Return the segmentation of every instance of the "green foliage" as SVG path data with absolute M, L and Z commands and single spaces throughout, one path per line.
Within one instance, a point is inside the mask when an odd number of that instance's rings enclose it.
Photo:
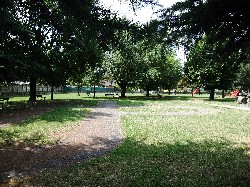
M 176 58 L 172 53 L 171 55 L 167 56 L 166 61 L 160 69 L 161 74 L 160 81 L 160 86 L 161 88 L 170 90 L 171 89 L 175 89 L 177 86 L 179 80 L 180 80 L 182 73 L 182 68 L 179 61 Z
M 136 85 L 136 81 L 142 66 L 141 59 L 139 52 L 139 50 L 135 36 L 131 32 L 127 31 L 121 31 L 123 32 L 118 32 L 117 31 L 116 36 L 118 39 L 118 43 L 117 45 L 112 47 L 111 51 L 107 54 L 106 64 L 107 72 L 111 79 L 115 80 L 121 89 L 122 95 L 122 97 L 125 97 L 125 95 L 127 88 L 133 87 Z
M 163 39 L 159 36 L 155 30 L 155 21 L 153 23 L 144 27 L 139 27 L 135 25 L 131 25 L 130 27 L 135 29 L 128 30 L 130 31 L 117 32 L 118 43 L 111 47 L 111 51 L 107 54 L 106 63 L 107 73 L 109 76 L 109 78 L 115 80 L 121 89 L 122 93 L 122 97 L 124 97 L 127 88 L 133 88 L 137 87 L 142 88 L 148 91 L 151 90 L 158 90 L 158 88 L 169 88 L 167 89 L 175 88 L 181 74 L 181 68 L 180 63 L 176 60 L 170 47 L 163 43 Z M 145 34 L 147 36 L 145 39 Z M 155 35 L 152 33 L 156 33 Z
M 176 88 L 176 87 L 181 75 L 181 67 L 179 62 L 175 57 L 172 51 L 166 45 L 162 44 L 154 44 L 148 45 L 148 41 L 144 41 L 144 45 L 145 46 L 141 47 L 141 52 L 144 64 L 143 69 L 140 76 L 139 85 L 144 89 L 148 91 L 153 90 L 157 90 L 160 88 L 165 89 L 169 89 Z
M 102 49 L 106 47 L 112 40 L 114 33 L 114 27 L 118 27 L 123 28 L 125 25 L 120 24 L 110 12 L 98 6 L 97 1 L 76 1 L 72 2 L 67 0 L 58 1 L 44 0 L 34 1 L 30 0 L 24 1 L 13 1 L 6 0 L 1 5 L 1 26 L 0 47 L 1 70 L 0 82 L 9 82 L 17 80 L 29 80 L 31 77 L 34 84 L 37 79 L 44 84 L 53 86 L 64 85 L 68 78 L 76 79 L 84 73 L 89 68 L 95 68 L 102 58 Z M 31 87 L 34 96 L 35 91 L 35 87 Z
M 250 4 L 249 1 L 243 0 L 239 0 L 236 5 L 234 0 L 185 0 L 177 3 L 163 12 L 162 16 L 163 20 L 162 22 L 163 31 L 168 34 L 170 28 L 170 35 L 169 39 L 174 42 L 176 41 L 180 42 L 188 48 L 190 47 L 190 43 L 196 42 L 202 38 L 204 34 L 207 36 L 210 44 L 223 44 L 226 46 L 221 50 L 217 49 L 221 55 L 225 54 L 225 56 L 229 55 L 233 52 L 237 52 L 241 51 L 241 55 L 242 59 L 237 63 L 241 63 L 241 60 L 245 59 L 247 55 L 245 54 L 248 48 L 249 44 L 249 29 L 248 31 L 249 23 L 248 19 L 249 13 L 247 8 Z
M 203 86 L 208 90 L 214 90 L 215 88 L 220 89 L 230 89 L 235 78 L 236 70 L 238 66 L 236 62 L 239 57 L 239 53 L 232 53 L 228 58 L 224 58 L 224 56 L 216 52 L 215 49 L 218 48 L 218 45 L 209 44 L 208 40 L 206 36 L 205 36 L 192 47 L 187 59 L 184 70 L 185 73 L 191 83 L 199 87 Z M 211 92 L 213 95 L 212 91 Z
M 239 71 L 238 69 L 236 79 L 235 81 L 235 85 L 238 86 L 242 86 L 242 89 L 249 90 L 250 90 L 250 64 L 244 64 L 243 62 L 240 66 Z

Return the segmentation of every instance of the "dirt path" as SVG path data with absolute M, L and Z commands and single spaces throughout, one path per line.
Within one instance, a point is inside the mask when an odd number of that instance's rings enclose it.
M 82 162 L 95 157 L 103 155 L 111 150 L 121 143 L 123 139 L 123 134 L 120 121 L 120 115 L 116 103 L 112 101 L 103 101 L 98 106 L 93 108 L 92 113 L 83 121 L 74 126 L 70 131 L 66 132 L 58 145 L 40 148 L 24 149 L 4 149 L 0 150 L 1 159 L 0 160 L 0 180 L 3 180 L 14 177 L 19 177 L 28 175 L 51 168 L 63 166 Z

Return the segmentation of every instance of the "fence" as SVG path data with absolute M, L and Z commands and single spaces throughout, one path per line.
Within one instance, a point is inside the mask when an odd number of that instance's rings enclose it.
M 16 84 L 11 84 L 13 85 L 8 85 L 10 86 L 0 88 L 0 95 L 28 95 L 30 91 L 30 87 L 29 84 L 20 84 L 22 85 Z M 74 92 L 78 92 L 78 88 L 73 86 L 62 86 L 60 87 L 55 87 L 54 90 L 55 93 L 66 92 L 70 92 L 68 93 Z M 37 93 L 43 94 L 51 92 L 51 87 L 49 86 L 41 85 L 37 85 L 36 89 Z M 116 88 L 112 87 L 95 87 L 95 91 L 98 92 L 114 92 L 118 91 Z M 85 86 L 81 87 L 79 91 L 82 92 L 94 92 L 94 87 L 92 86 L 90 87 Z

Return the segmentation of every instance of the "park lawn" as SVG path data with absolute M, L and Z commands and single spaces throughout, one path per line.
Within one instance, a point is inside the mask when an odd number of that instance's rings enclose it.
M 75 165 L 67 168 L 52 170 L 35 177 L 22 181 L 22 184 L 38 186 L 210 186 L 250 186 L 250 126 L 249 121 L 250 115 L 249 111 L 243 111 L 232 109 L 222 109 L 209 105 L 202 105 L 192 100 L 169 100 L 127 99 L 117 101 L 122 106 L 119 111 L 124 112 L 132 111 L 133 113 L 122 116 L 122 122 L 126 137 L 123 143 L 115 150 L 103 157 L 91 160 L 85 163 Z M 134 110 L 136 105 L 141 107 L 137 113 L 144 113 L 144 107 L 149 107 L 149 111 L 160 111 L 155 109 L 160 106 L 173 106 L 200 107 L 218 111 L 211 114 L 205 115 L 191 115 L 187 116 L 179 115 L 174 116 L 168 115 L 158 115 L 157 113 L 136 115 L 136 110 Z M 180 108 L 180 110 L 176 109 L 176 113 L 184 111 Z M 169 112 L 169 109 L 162 112 Z
M 52 107 L 52 109 L 42 114 L 42 115 L 30 118 L 22 122 L 18 122 L 15 124 L 5 127 L 0 128 L 0 148 L 13 147 L 13 148 L 28 147 L 51 145 L 57 143 L 58 139 L 57 135 L 61 132 L 75 124 L 79 121 L 82 121 L 84 118 L 90 111 L 89 106 L 97 105 L 98 101 L 96 100 L 89 101 L 87 100 L 67 100 L 43 101 L 32 104 L 24 103 L 23 100 L 17 97 L 16 100 L 22 108 L 29 108 L 32 114 L 32 108 L 40 110 L 44 107 Z M 8 109 L 4 112 L 11 112 Z M 29 112 L 28 110 L 25 112 Z

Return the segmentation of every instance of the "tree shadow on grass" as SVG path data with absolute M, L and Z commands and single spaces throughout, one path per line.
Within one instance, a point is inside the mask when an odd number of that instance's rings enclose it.
M 65 166 L 69 166 L 73 164 L 77 164 L 99 156 L 101 156 L 108 152 L 117 145 L 122 140 L 118 138 L 108 139 L 97 138 L 93 138 L 85 144 L 83 143 L 75 145 L 59 144 L 51 146 L 37 147 L 28 148 L 28 147 L 17 146 L 13 148 L 1 149 L 0 150 L 1 157 L 0 162 L 0 184 L 8 182 L 8 179 L 19 177 L 34 175 L 48 169 L 53 168 L 59 168 L 63 169 Z
M 215 102 L 227 102 L 225 103 L 230 102 L 235 102 L 235 98 L 215 98 L 214 100 L 206 99 L 204 99 L 204 101 Z
M 168 96 L 160 97 L 160 98 L 156 96 L 152 96 L 148 97 L 144 96 L 128 96 L 130 97 L 123 98 L 119 98 L 111 99 L 117 102 L 119 106 L 123 107 L 127 107 L 132 106 L 132 107 L 137 106 L 145 106 L 144 100 L 145 101 L 165 101 L 182 100 L 187 101 L 192 99 L 192 97 L 188 96 Z
M 28 119 L 20 123 L 14 124 L 10 127 L 0 128 L 0 147 L 13 146 L 16 144 L 26 146 L 32 146 L 43 145 L 47 143 L 52 144 L 57 140 L 51 140 L 46 134 L 46 130 L 44 132 L 40 130 L 43 129 L 50 129 L 54 130 L 62 128 L 68 126 L 69 123 L 74 123 L 85 120 L 89 120 L 101 117 L 111 117 L 111 114 L 103 112 L 94 112 L 90 113 L 90 111 L 86 108 L 63 107 L 59 107 L 44 113 L 39 116 Z M 50 132 L 51 130 L 47 131 Z
M 19 101 L 14 101 L 2 110 L 0 110 L 0 116 L 3 116 L 7 114 L 11 114 L 14 113 L 14 114 L 20 111 L 26 110 L 26 112 L 29 112 L 29 110 L 35 109 L 52 108 L 63 106 L 84 106 L 86 107 L 91 106 L 95 106 L 101 101 L 97 100 L 92 100 L 74 99 L 63 99 L 65 100 L 60 99 L 57 99 L 53 100 L 39 100 L 35 102 Z
M 148 145 L 142 142 L 138 142 L 131 138 L 127 138 L 123 144 L 106 156 L 81 164 L 59 169 L 45 173 L 31 180 L 32 184 L 44 186 L 98 186 L 200 186 L 237 186 L 246 187 L 250 185 L 250 158 L 247 153 L 247 149 L 236 147 L 230 142 L 218 142 L 209 140 L 202 142 L 190 142 L 169 144 L 165 143 L 161 143 L 157 145 Z M 109 146 L 110 140 L 94 137 L 93 142 Z
M 129 96 L 124 99 L 130 100 L 145 101 L 164 101 L 181 100 L 185 100 L 183 101 L 189 100 L 193 100 L 192 96 L 188 95 L 162 95 L 162 97 L 158 97 L 157 95 L 153 95 L 148 97 L 144 96 Z M 205 99 L 206 97 L 203 98 L 199 97 L 199 99 Z

